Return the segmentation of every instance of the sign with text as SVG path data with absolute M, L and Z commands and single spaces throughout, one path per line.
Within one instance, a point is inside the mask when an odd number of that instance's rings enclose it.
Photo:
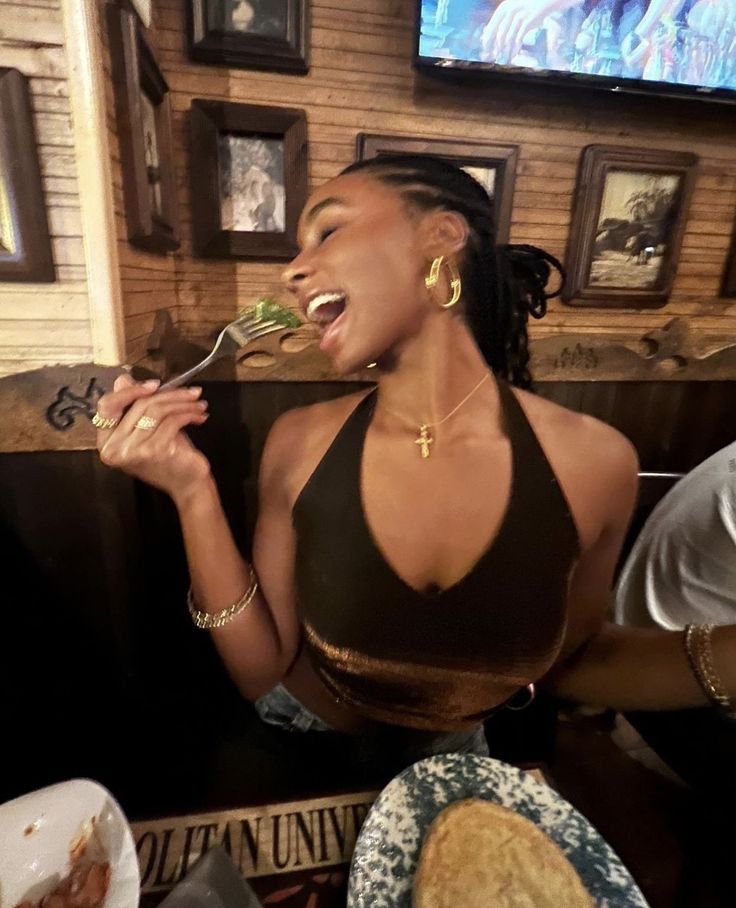
M 215 845 L 221 845 L 243 876 L 249 879 L 294 873 L 349 864 L 360 828 L 378 792 L 360 792 L 351 794 L 220 812 L 139 822 L 133 825 L 141 876 L 141 890 L 143 894 L 171 889 L 181 880 L 199 857 Z

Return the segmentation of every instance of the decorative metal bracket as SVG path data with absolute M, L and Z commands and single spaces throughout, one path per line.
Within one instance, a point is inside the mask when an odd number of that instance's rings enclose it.
M 69 386 L 65 386 L 60 389 L 55 399 L 47 409 L 45 414 L 47 422 L 57 431 L 67 431 L 73 427 L 77 415 L 81 413 L 91 419 L 96 409 L 97 402 L 104 393 L 104 389 L 97 384 L 97 379 L 93 377 L 90 381 L 84 395 L 77 395 L 70 391 Z

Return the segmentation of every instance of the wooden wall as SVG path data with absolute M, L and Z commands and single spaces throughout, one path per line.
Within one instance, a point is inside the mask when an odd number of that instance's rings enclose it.
M 736 304 L 717 295 L 736 210 L 736 125 L 730 107 L 512 86 L 490 90 L 452 85 L 417 77 L 411 68 L 414 4 L 383 0 L 371 0 L 369 12 L 360 0 L 312 0 L 311 74 L 301 77 L 193 64 L 186 54 L 185 0 L 156 0 L 149 38 L 172 89 L 176 166 L 182 217 L 182 248 L 176 255 L 161 256 L 136 250 L 128 243 L 109 59 L 105 56 L 107 108 L 126 337 L 126 358 L 134 362 L 142 359 L 156 312 L 165 308 L 186 334 L 203 337 L 260 294 L 279 292 L 281 264 L 203 260 L 192 257 L 187 114 L 193 96 L 305 107 L 309 121 L 311 186 L 330 178 L 353 159 L 356 133 L 366 131 L 444 138 L 469 138 L 520 144 L 511 240 L 542 244 L 557 256 L 565 253 L 578 157 L 585 144 L 601 142 L 692 150 L 702 157 L 673 296 L 665 309 L 645 311 L 572 309 L 555 301 L 545 322 L 533 325 L 533 336 L 585 335 L 588 343 L 622 340 L 635 347 L 643 334 L 680 315 L 692 326 L 695 350 L 705 354 L 736 335 Z M 0 0 L 0 47 L 3 65 L 16 66 L 30 77 L 43 177 L 58 280 L 52 285 L 0 284 L 0 374 L 56 363 L 81 362 L 92 358 L 86 281 L 60 0 Z
M 695 151 L 701 163 L 673 295 L 665 309 L 644 311 L 576 309 L 554 301 L 546 320 L 531 327 L 536 340 L 562 334 L 594 346 L 619 341 L 639 350 L 642 336 L 677 316 L 689 321 L 695 354 L 704 355 L 736 337 L 736 301 L 719 298 L 718 290 L 736 214 L 736 123 L 732 108 L 719 105 L 522 86 L 460 86 L 418 76 L 411 67 L 415 4 L 396 0 L 312 0 L 311 72 L 304 77 L 196 64 L 187 59 L 184 0 L 155 0 L 149 39 L 172 90 L 176 173 L 182 217 L 182 247 L 169 257 L 140 251 L 128 244 L 109 58 L 105 55 L 106 106 L 115 200 L 115 213 L 128 361 L 142 360 L 156 313 L 165 308 L 186 335 L 204 337 L 261 294 L 279 292 L 281 264 L 197 259 L 191 254 L 190 171 L 187 115 L 193 97 L 304 107 L 309 122 L 310 184 L 315 187 L 353 160 L 356 133 L 372 132 L 519 144 L 520 152 L 513 212 L 512 241 L 541 244 L 560 257 L 565 253 L 578 160 L 583 146 L 596 142 Z M 79 203 L 60 0 L 0 0 L 0 50 L 3 65 L 16 66 L 30 76 L 58 280 L 50 285 L 0 284 L 0 374 L 56 363 L 84 362 L 91 359 L 90 325 Z M 323 377 L 326 371 L 309 365 L 304 376 L 292 368 L 292 377 Z M 95 0 L 102 8 L 111 0 Z
M 184 0 L 155 0 L 153 38 L 157 56 L 172 90 L 176 163 L 182 215 L 182 248 L 175 256 L 175 295 L 180 327 L 190 335 L 206 335 L 261 293 L 279 291 L 280 264 L 203 260 L 192 257 L 187 114 L 193 97 L 305 108 L 309 122 L 310 185 L 319 185 L 353 160 L 356 134 L 362 131 L 519 144 L 520 153 L 513 212 L 512 241 L 540 244 L 559 257 L 565 253 L 578 160 L 583 147 L 595 142 L 696 152 L 702 158 L 673 295 L 665 309 L 644 311 L 576 309 L 555 301 L 545 321 L 532 327 L 535 338 L 557 334 L 586 335 L 588 341 L 623 340 L 635 346 L 643 334 L 677 316 L 686 317 L 695 335 L 696 349 L 705 354 L 736 334 L 736 301 L 719 298 L 718 290 L 736 214 L 736 123 L 733 108 L 705 103 L 522 86 L 461 87 L 417 76 L 411 66 L 415 4 L 406 0 L 312 0 L 311 72 L 305 77 L 198 64 L 187 59 Z M 131 340 L 139 338 L 152 323 L 153 304 L 139 305 L 137 293 L 149 288 L 170 298 L 173 290 L 167 265 L 134 255 L 125 267 L 127 320 Z
M 171 255 L 161 255 L 139 249 L 129 243 L 124 203 L 122 173 L 109 49 L 107 34 L 108 24 L 104 9 L 114 0 L 97 0 L 101 8 L 101 24 L 105 34 L 103 57 L 105 77 L 108 136 L 112 166 L 115 216 L 115 233 L 117 237 L 125 332 L 126 362 L 137 362 L 146 354 L 146 341 L 150 333 L 156 311 L 163 309 L 169 310 L 173 322 L 177 323 L 178 303 L 176 292 L 176 262 Z M 159 44 L 155 18 L 146 34 L 150 45 L 155 48 Z
M 86 276 L 78 195 L 77 172 L 68 88 L 68 62 L 65 47 L 60 0 L 0 0 L 0 65 L 16 68 L 29 77 L 42 176 L 56 272 L 56 282 L 50 284 L 0 283 L 0 375 L 51 364 L 84 362 L 92 359 L 92 351 Z

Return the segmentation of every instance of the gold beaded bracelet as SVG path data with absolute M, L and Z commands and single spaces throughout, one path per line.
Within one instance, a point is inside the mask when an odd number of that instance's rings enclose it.
M 712 644 L 711 637 L 714 627 L 711 623 L 700 625 L 688 624 L 685 628 L 684 642 L 689 663 L 696 678 L 707 697 L 714 705 L 732 715 L 736 709 L 736 702 L 729 696 L 713 663 Z
M 215 613 L 207 613 L 196 608 L 191 586 L 187 595 L 187 604 L 189 612 L 196 627 L 207 630 L 219 628 L 225 625 L 234 619 L 250 605 L 258 589 L 258 582 L 252 567 L 250 573 L 250 583 L 248 588 L 240 599 L 236 602 Z

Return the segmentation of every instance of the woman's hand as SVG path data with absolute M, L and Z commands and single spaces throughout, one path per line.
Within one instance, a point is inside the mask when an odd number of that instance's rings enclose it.
M 138 383 L 126 374 L 117 377 L 112 391 L 100 398 L 97 411 L 101 417 L 120 419 L 119 424 L 111 429 L 99 429 L 97 435 L 97 446 L 102 463 L 117 468 L 169 494 L 175 501 L 180 502 L 199 488 L 210 477 L 210 466 L 204 455 L 195 448 L 183 430 L 187 425 L 202 425 L 208 417 L 206 402 L 199 400 L 202 388 L 188 388 L 156 393 L 158 381 Z M 153 428 L 140 428 L 135 425 L 145 416 Z
M 526 35 L 532 30 L 540 26 L 549 15 L 566 10 L 582 4 L 583 0 L 503 0 L 493 14 L 483 31 L 481 41 L 481 57 L 485 62 L 510 63 L 520 50 Z

